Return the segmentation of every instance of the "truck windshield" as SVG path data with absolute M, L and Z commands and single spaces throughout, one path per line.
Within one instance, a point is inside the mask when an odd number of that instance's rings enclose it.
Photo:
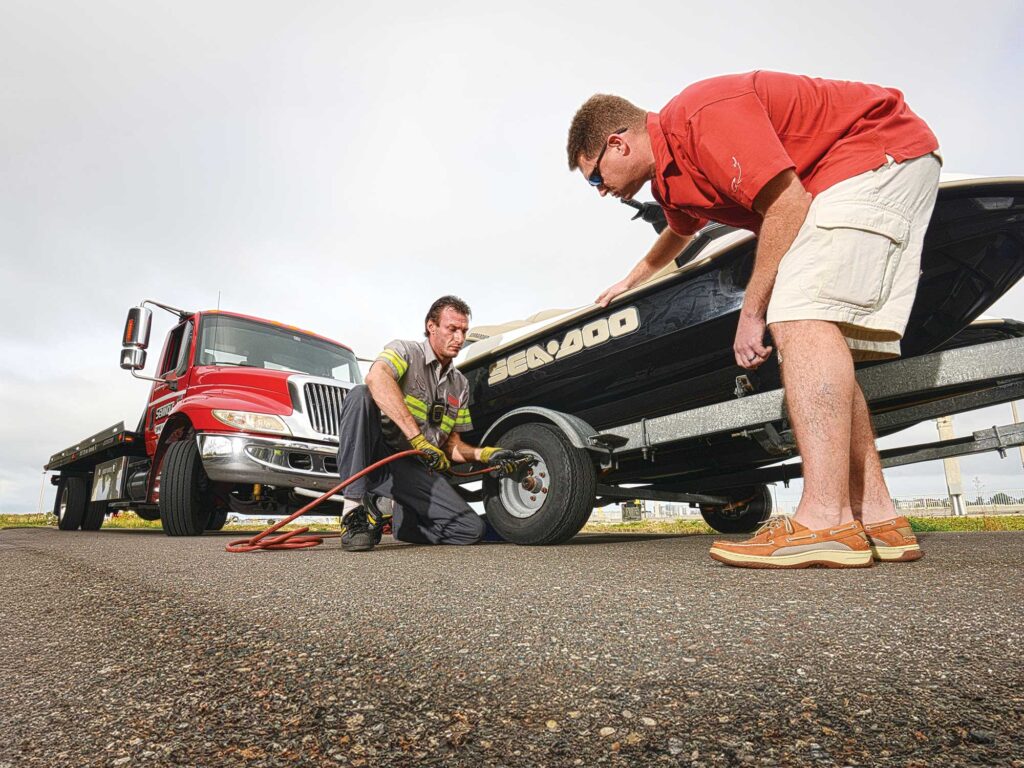
M 348 349 L 288 328 L 253 321 L 224 315 L 204 315 L 201 322 L 197 358 L 197 365 L 229 365 L 261 368 L 270 370 L 291 371 L 357 384 L 362 381 L 355 355 Z

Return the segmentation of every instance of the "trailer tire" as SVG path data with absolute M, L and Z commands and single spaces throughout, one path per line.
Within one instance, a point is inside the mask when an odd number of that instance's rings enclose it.
M 215 509 L 211 512 L 206 525 L 206 531 L 218 531 L 223 528 L 227 521 L 228 513 L 229 509 L 223 508 L 225 509 Z
M 560 429 L 540 422 L 517 425 L 495 439 L 495 443 L 504 448 L 527 452 L 537 457 L 541 463 L 534 468 L 535 476 L 544 485 L 541 490 L 531 493 L 511 479 L 496 480 L 488 476 L 483 479 L 484 503 L 488 521 L 502 538 L 517 544 L 544 545 L 563 543 L 576 535 L 589 518 L 595 502 L 596 476 L 592 460 L 585 450 L 575 447 Z
M 105 501 L 88 502 L 81 526 L 82 530 L 96 531 L 100 529 L 103 523 L 109 507 L 109 502 Z
M 193 439 L 186 438 L 168 446 L 163 462 L 160 485 L 159 509 L 164 532 L 171 536 L 197 536 L 202 534 L 206 528 L 213 502 L 209 480 L 203 468 L 197 445 Z
M 751 533 L 770 517 L 772 510 L 772 498 L 768 485 L 762 484 L 730 492 L 735 501 L 729 510 L 721 507 L 701 506 L 701 514 L 706 523 L 720 533 Z
M 58 528 L 65 531 L 76 530 L 81 527 L 88 503 L 88 481 L 81 477 L 65 477 L 59 482 L 54 507 L 54 512 L 58 521 Z

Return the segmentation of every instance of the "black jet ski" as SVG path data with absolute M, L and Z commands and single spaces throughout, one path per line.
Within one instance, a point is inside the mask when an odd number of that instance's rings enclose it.
M 732 344 L 745 287 L 752 271 L 756 240 L 750 232 L 713 224 L 699 234 L 668 271 L 617 298 L 608 308 L 592 305 L 575 310 L 555 311 L 526 322 L 495 329 L 474 328 L 458 365 L 470 382 L 474 431 L 467 438 L 478 440 L 501 415 L 524 406 L 539 406 L 577 416 L 598 430 L 728 400 L 737 396 L 737 377 L 747 376 L 742 385 L 755 393 L 782 386 L 775 355 L 753 374 L 735 366 Z M 943 181 L 924 245 L 920 285 L 902 345 L 904 359 L 981 340 L 985 329 L 968 330 L 973 322 L 1024 274 L 1024 178 L 963 178 Z M 735 442 L 724 439 L 722 456 L 710 442 L 688 447 L 679 459 L 689 468 L 760 465 L 772 457 L 737 455 Z M 655 204 L 637 204 L 639 217 L 661 228 L 665 219 Z M 987 331 L 1015 335 L 1011 326 Z M 628 269 L 630 258 L 623 257 L 621 271 Z

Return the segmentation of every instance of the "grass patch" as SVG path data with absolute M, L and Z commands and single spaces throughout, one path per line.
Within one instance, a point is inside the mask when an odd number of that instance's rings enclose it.
M 56 516 L 49 514 L 0 514 L 0 529 L 16 527 L 44 527 L 49 525 L 56 526 Z
M 135 513 L 129 512 L 122 512 L 114 516 L 108 516 L 104 521 L 102 528 L 133 529 L 162 529 L 160 521 L 149 521 L 138 517 Z
M 954 517 L 908 517 L 914 532 L 960 532 L 983 531 L 1024 531 L 1024 515 L 984 515 L 982 516 Z
M 716 532 L 702 520 L 646 520 L 621 523 L 588 523 L 584 528 L 584 532 L 601 533 L 649 533 L 690 535 L 695 534 L 710 534 Z

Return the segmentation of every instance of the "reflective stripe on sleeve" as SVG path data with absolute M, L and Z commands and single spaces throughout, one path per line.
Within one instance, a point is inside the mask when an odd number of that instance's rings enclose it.
M 419 418 L 422 422 L 427 422 L 427 413 L 428 409 L 426 403 L 411 395 L 406 394 L 404 400 L 406 405 L 413 416 Z
M 408 362 L 403 359 L 398 353 L 391 349 L 385 348 L 378 356 L 377 360 L 383 360 L 390 363 L 396 370 L 399 378 L 403 377 L 408 368 Z

